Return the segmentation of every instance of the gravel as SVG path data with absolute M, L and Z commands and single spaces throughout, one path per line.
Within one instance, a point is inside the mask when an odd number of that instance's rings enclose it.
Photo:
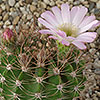
M 10 13 L 6 13 L 3 18 L 3 22 L 4 21 L 8 20 L 9 14 Z
M 14 25 L 18 24 L 18 22 L 20 18 L 19 16 L 16 16 L 13 21 L 13 25 Z
M 14 6 L 14 5 L 16 1 L 14 0 L 8 0 L 9 7 L 10 6 Z
M 33 13 L 36 9 L 36 6 L 32 5 L 29 6 L 31 7 L 29 7 L 31 12 Z
M 99 36 L 100 34 L 100 28 L 98 28 L 96 32 L 98 33 Z
M 99 1 L 97 0 L 91 0 L 89 1 L 95 2 Z
M 33 0 L 25 0 L 25 1 L 27 4 L 32 3 Z
M 96 4 L 96 5 L 99 10 L 100 6 L 100 2 L 99 0 Z

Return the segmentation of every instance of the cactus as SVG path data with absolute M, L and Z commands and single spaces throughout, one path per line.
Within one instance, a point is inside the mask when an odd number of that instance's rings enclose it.
M 81 99 L 83 100 L 83 97 L 82 92 L 85 87 L 84 85 L 86 80 L 86 78 L 83 72 L 84 69 L 86 65 L 86 63 L 82 56 L 83 54 L 84 53 L 80 50 L 86 49 L 85 43 L 89 43 L 93 41 L 96 37 L 97 32 L 85 32 L 89 29 L 95 26 L 99 25 L 99 21 L 95 20 L 95 16 L 84 16 L 87 12 L 87 8 L 85 7 L 73 7 L 71 11 L 68 4 L 62 4 L 60 9 L 57 7 L 53 7 L 51 10 L 53 11 L 47 11 L 42 14 L 41 15 L 42 18 L 38 18 L 38 21 L 46 27 L 48 29 L 45 29 L 39 30 L 39 27 L 36 27 L 35 23 L 32 24 L 30 28 L 26 30 L 21 27 L 20 28 L 18 33 L 15 29 L 12 30 L 8 28 L 5 31 L 0 37 L 1 41 L 0 46 L 0 100 L 72 100 Z M 49 38 L 47 38 L 48 36 L 43 34 L 49 34 Z M 79 12 L 81 11 L 82 13 Z M 77 12 L 76 14 L 74 13 Z M 79 16 L 79 21 L 78 19 Z
M 71 100 L 80 96 L 82 97 L 81 92 L 84 88 L 85 77 L 83 74 L 83 72 L 85 64 L 84 60 L 81 59 L 82 53 L 82 52 L 72 46 L 68 47 L 66 47 L 59 43 L 57 43 L 53 40 L 44 38 L 44 36 L 39 34 L 38 33 L 35 28 L 32 28 L 28 30 L 21 29 L 19 33 L 17 33 L 14 29 L 13 31 L 13 35 L 17 38 L 12 42 L 9 37 L 9 42 L 6 42 L 2 41 L 0 48 L 0 100 Z

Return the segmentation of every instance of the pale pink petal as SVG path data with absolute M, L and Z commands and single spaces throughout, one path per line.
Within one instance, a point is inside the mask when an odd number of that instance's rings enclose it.
M 71 41 L 75 40 L 77 38 L 71 37 L 73 36 L 69 36 L 65 38 Z
M 88 32 L 84 33 L 78 36 L 76 39 L 77 40 L 81 42 L 93 42 L 96 37 L 97 33 L 95 32 Z
M 64 45 L 69 46 L 70 44 L 71 43 L 65 40 L 63 40 L 60 42 Z
M 69 23 L 70 21 L 70 14 L 69 5 L 67 4 L 62 4 L 61 7 L 61 11 L 64 24 L 65 23 Z
M 86 48 L 85 44 L 79 41 L 76 40 L 71 43 L 73 44 L 78 47 L 78 48 L 84 50 L 82 49 L 86 49 Z
M 55 39 L 56 40 L 60 40 L 55 36 L 49 36 L 49 38 Z
M 60 9 L 59 8 L 55 6 L 56 7 L 52 7 L 52 10 L 59 24 L 63 24 L 63 21 Z
M 79 35 L 80 36 L 84 36 L 82 37 L 86 36 L 89 37 L 96 38 L 97 33 L 95 32 L 86 32 Z
M 58 26 L 58 23 L 55 17 L 52 13 L 53 12 L 47 11 L 41 14 L 42 19 L 43 18 L 55 27 L 56 26 Z
M 54 28 L 50 23 L 46 21 L 41 18 L 38 18 L 38 21 L 46 27 L 49 28 Z
M 98 20 L 95 20 L 93 21 L 89 24 L 81 28 L 79 33 L 85 32 L 86 31 L 90 29 L 91 27 L 99 22 Z
M 100 20 L 98 23 L 94 24 L 91 28 L 98 27 L 100 24 Z
M 79 26 L 79 28 L 81 28 L 89 24 L 93 21 L 95 20 L 95 16 L 86 16 Z
M 80 24 L 87 12 L 88 11 L 87 8 L 82 6 L 83 7 L 78 8 L 78 11 L 77 11 L 75 16 L 72 22 L 74 25 L 78 26 Z
M 53 34 L 52 31 L 48 30 L 44 29 L 46 30 L 40 30 L 38 31 L 42 34 Z
M 72 8 L 70 14 L 71 16 L 71 20 L 70 18 L 71 22 L 72 22 L 78 11 L 79 7 L 76 7 L 76 6 Z
M 58 35 L 64 38 L 66 37 L 66 33 L 60 30 L 56 32 Z

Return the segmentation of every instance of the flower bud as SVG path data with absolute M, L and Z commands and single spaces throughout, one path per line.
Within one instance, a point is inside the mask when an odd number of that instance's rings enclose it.
M 9 42 L 10 41 L 12 40 L 13 34 L 12 30 L 8 28 L 7 28 L 3 34 L 3 39 Z

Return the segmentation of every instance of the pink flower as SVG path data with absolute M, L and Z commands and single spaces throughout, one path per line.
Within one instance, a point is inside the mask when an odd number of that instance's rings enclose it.
M 77 6 L 73 7 L 70 11 L 69 5 L 67 4 L 62 4 L 61 6 L 61 10 L 56 6 L 52 8 L 52 12 L 50 11 L 46 11 L 43 13 L 41 15 L 42 18 L 38 18 L 38 21 L 46 27 L 47 29 L 42 30 L 38 31 L 43 34 L 50 34 L 49 38 L 52 38 L 57 40 L 63 44 L 67 46 L 69 46 L 71 43 L 78 47 L 80 49 L 86 49 L 86 47 L 84 43 L 88 43 L 93 42 L 96 37 L 97 33 L 95 32 L 85 32 L 88 30 L 93 27 L 98 26 L 96 25 L 100 25 L 100 22 L 94 18 L 96 17 L 94 16 L 86 16 L 87 11 L 88 11 L 86 7 L 83 6 L 79 7 Z
M 7 41 L 11 40 L 11 39 L 13 35 L 13 33 L 11 29 L 7 28 L 3 34 L 3 38 Z

